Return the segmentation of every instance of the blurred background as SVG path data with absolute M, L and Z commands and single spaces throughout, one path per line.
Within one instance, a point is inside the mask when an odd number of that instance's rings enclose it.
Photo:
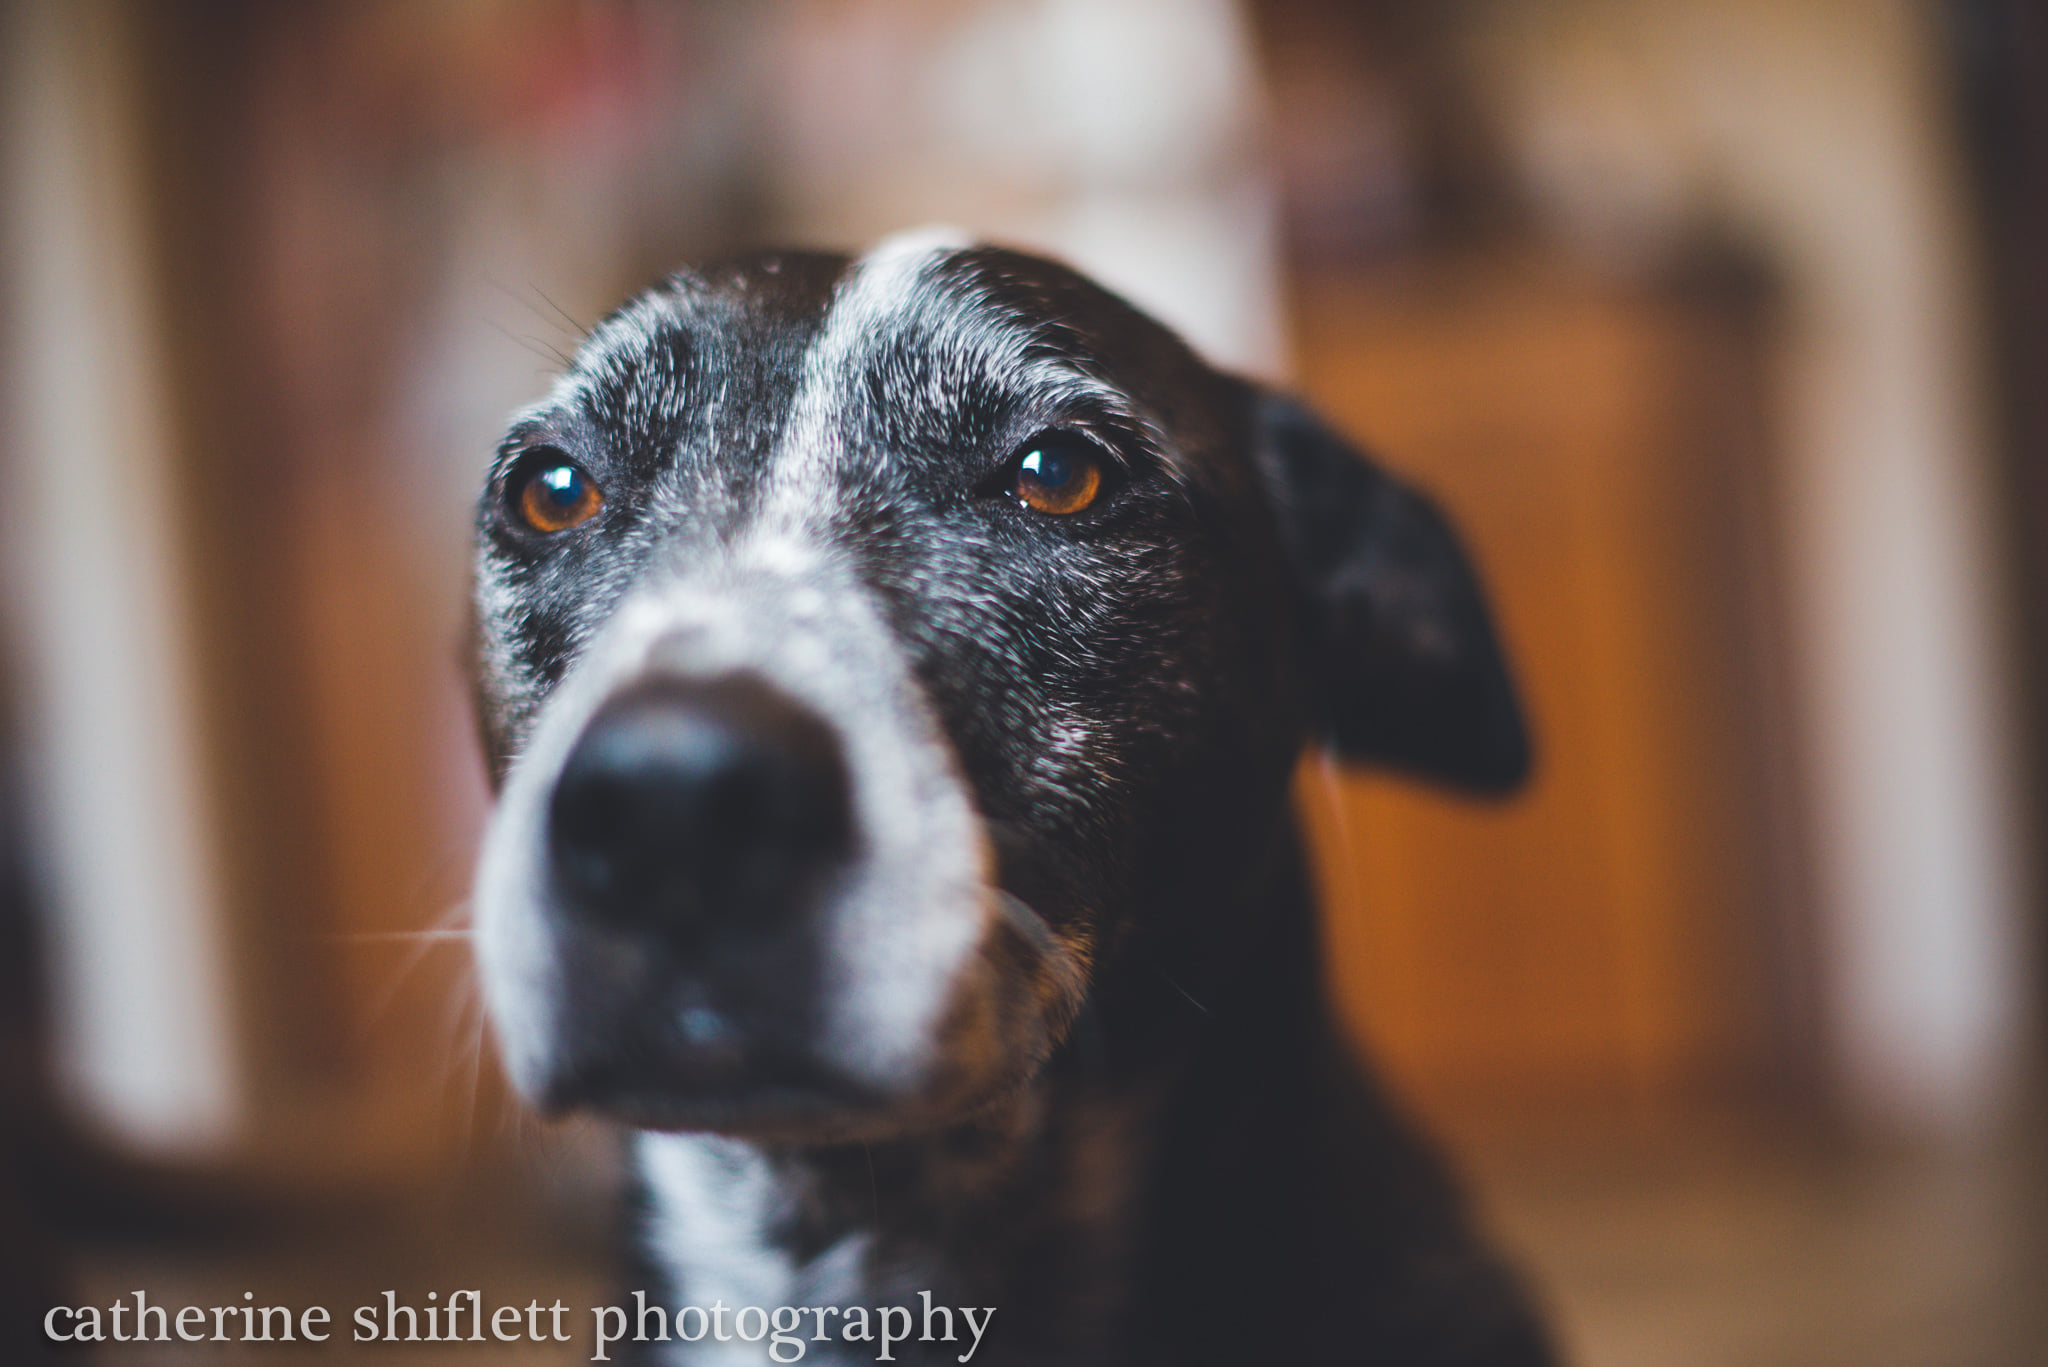
M 1301 389 L 1342 427 L 1437 493 L 1477 547 L 1541 741 L 1540 777 L 1515 803 L 1477 806 L 1307 759 L 1298 788 L 1317 838 L 1336 988 L 1396 1093 L 1452 1146 L 1581 1363 L 2004 1367 L 2048 1358 L 2048 1128 L 2038 1116 L 2043 910 L 2039 807 L 2048 627 L 2048 17 L 2027 0 L 709 0 L 0 1 L 0 1267 L 11 1337 L 32 1345 L 42 1308 L 147 1290 L 153 1303 L 361 1304 L 388 1287 L 595 1305 L 609 1293 L 608 1145 L 599 1133 L 520 1120 L 479 1032 L 461 907 L 485 799 L 460 667 L 472 493 L 508 411 L 543 390 L 582 331 L 624 295 L 689 258 L 771 242 L 847 246 L 933 219 L 1068 257 L 1181 329 L 1215 360 Z M 120 1345 L 127 1363 L 242 1360 Z

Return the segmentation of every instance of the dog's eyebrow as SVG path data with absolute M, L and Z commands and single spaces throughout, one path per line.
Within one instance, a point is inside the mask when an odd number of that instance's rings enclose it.
M 558 416 L 559 410 L 554 403 L 545 401 L 531 406 L 514 415 L 506 434 L 497 444 L 486 476 L 487 480 L 494 483 L 508 474 L 538 439 L 544 439 L 555 435 L 556 424 L 552 419 Z
M 1002 409 L 1028 408 L 1046 413 L 1051 425 L 1072 426 L 1105 438 L 1119 450 L 1142 458 L 1178 485 L 1187 484 L 1189 472 L 1165 425 L 1136 397 L 1110 377 L 1094 357 L 1084 329 L 1060 313 L 1038 313 L 1000 295 L 986 280 L 954 271 L 974 253 L 939 253 L 926 260 L 897 308 L 898 343 L 948 377 L 949 403 L 957 404 L 963 386 L 981 389 Z M 885 341 L 876 353 L 886 357 L 890 344 Z
M 1082 359 L 1069 354 L 1042 351 L 1030 346 L 1022 384 L 1039 403 L 1061 412 L 1066 423 L 1109 440 L 1118 451 L 1140 455 L 1174 486 L 1184 490 L 1192 483 L 1188 463 L 1157 417 L 1125 390 L 1094 372 Z
M 570 459 L 584 462 L 601 453 L 588 449 L 580 418 L 581 389 L 564 376 L 550 396 L 518 410 L 511 419 L 505 435 L 496 446 L 485 477 L 492 484 L 506 477 L 529 452 L 540 447 L 560 447 Z

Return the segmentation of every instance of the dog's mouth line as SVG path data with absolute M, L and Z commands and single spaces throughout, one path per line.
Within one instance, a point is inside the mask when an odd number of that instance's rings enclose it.
M 739 1090 L 681 1091 L 656 1084 L 607 1089 L 557 1089 L 539 1106 L 543 1113 L 557 1118 L 574 1114 L 596 1115 L 639 1129 L 678 1133 L 721 1133 L 739 1137 L 768 1137 L 779 1134 L 808 1135 L 864 1126 L 881 1131 L 898 1125 L 897 1106 L 869 1097 L 795 1085 L 753 1085 Z

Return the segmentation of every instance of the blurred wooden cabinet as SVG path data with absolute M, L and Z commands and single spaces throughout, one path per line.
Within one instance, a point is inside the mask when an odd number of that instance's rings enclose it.
M 1506 805 L 1472 803 L 1397 780 L 1305 763 L 1301 783 L 1325 888 L 1335 975 L 1345 1009 L 1399 1089 L 1437 1118 L 1505 1107 L 1681 1107 L 1797 1073 L 1797 857 L 1789 832 L 1791 765 L 1774 666 L 1757 308 L 1743 289 L 1618 287 L 1503 256 L 1417 269 L 1398 277 L 1325 274 L 1304 279 L 1297 319 L 1303 389 L 1340 426 L 1440 499 L 1479 557 L 1538 738 L 1539 769 L 1531 789 Z

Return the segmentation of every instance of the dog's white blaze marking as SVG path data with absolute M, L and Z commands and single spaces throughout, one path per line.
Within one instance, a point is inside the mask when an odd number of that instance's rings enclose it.
M 706 674 L 741 668 L 757 673 L 831 723 L 843 744 L 864 851 L 822 928 L 826 1024 L 817 1045 L 826 1055 L 878 1088 L 914 1088 L 927 1064 L 941 1013 L 962 965 L 980 940 L 986 868 L 983 834 L 947 749 L 905 670 L 894 639 L 861 590 L 847 583 L 829 588 L 830 573 L 814 555 L 818 572 L 792 585 L 780 582 L 746 557 L 736 569 L 741 581 L 725 590 L 699 592 L 683 584 L 635 603 L 634 625 L 669 642 L 664 664 Z M 700 629 L 683 642 L 654 624 L 693 620 Z M 807 626 L 792 599 L 811 607 L 832 606 Z
M 800 586 L 791 592 L 787 606 L 793 618 L 800 622 L 808 623 L 824 616 L 828 610 L 829 604 L 824 594 L 809 586 Z
M 848 269 L 802 362 L 801 378 L 757 518 L 733 551 L 741 566 L 799 581 L 785 621 L 793 639 L 852 651 L 854 669 L 821 673 L 829 660 L 800 647 L 788 650 L 783 660 L 806 684 L 794 690 L 839 726 L 869 856 L 829 922 L 824 959 L 830 973 L 823 1044 L 842 1065 L 884 1086 L 912 1086 L 926 1067 L 952 986 L 988 928 L 982 893 L 988 874 L 984 835 L 937 727 L 901 664 L 899 649 L 863 592 L 852 586 L 830 597 L 837 609 L 831 638 L 800 629 L 821 591 L 819 522 L 844 453 L 840 430 L 867 350 L 905 309 L 927 269 L 970 242 L 954 229 L 916 230 L 887 239 Z
M 773 574 L 790 578 L 796 578 L 817 570 L 823 558 L 815 545 L 797 536 L 772 532 L 756 532 L 745 540 L 741 552 L 747 564 Z M 815 602 L 816 596 L 813 590 L 809 599 Z
M 970 243 L 953 229 L 937 228 L 906 232 L 886 239 L 851 265 L 834 292 L 824 320 L 803 356 L 801 374 L 758 525 L 765 531 L 779 531 L 792 523 L 802 526 L 820 491 L 830 487 L 833 467 L 841 452 L 836 428 L 844 414 L 848 385 L 858 376 L 860 354 L 883 334 L 885 324 L 902 311 L 921 275 L 934 264 Z

